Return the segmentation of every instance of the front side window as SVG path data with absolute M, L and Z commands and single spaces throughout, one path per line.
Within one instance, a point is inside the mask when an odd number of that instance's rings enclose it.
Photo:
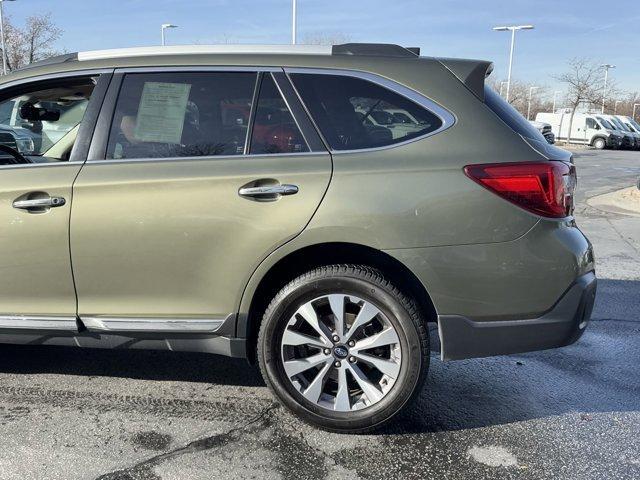
M 244 153 L 253 96 L 257 75 L 253 72 L 168 72 L 164 73 L 141 73 L 127 74 L 123 80 L 112 123 L 107 148 L 107 159 L 163 158 L 226 155 L 240 155 Z
M 0 96 L 0 144 L 15 150 L 36 163 L 51 161 L 68 161 L 90 98 L 98 79 L 94 77 L 74 77 L 61 80 L 44 81 L 28 87 L 23 91 L 10 93 L 4 97 Z
M 587 118 L 586 120 L 586 124 L 587 128 L 592 129 L 599 129 L 598 125 L 597 124 L 594 119 L 590 118 Z
M 382 147 L 402 142 L 425 135 L 440 128 L 443 123 L 441 119 L 430 111 L 397 93 L 367 80 L 350 76 L 327 74 L 295 73 L 290 77 L 325 138 L 333 150 L 347 150 Z M 404 116 L 408 119 L 413 118 L 414 122 L 403 121 Z

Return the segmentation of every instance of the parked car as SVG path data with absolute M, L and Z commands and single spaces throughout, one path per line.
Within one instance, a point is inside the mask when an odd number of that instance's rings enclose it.
M 0 342 L 94 348 L 132 348 L 213 353 L 256 360 L 271 391 L 297 416 L 319 427 L 339 432 L 362 432 L 384 424 L 409 407 L 422 389 L 430 362 L 429 324 L 437 324 L 443 361 L 562 347 L 578 340 L 589 322 L 596 289 L 592 246 L 574 222 L 573 199 L 576 179 L 569 152 L 556 148 L 484 82 L 493 65 L 486 61 L 420 57 L 415 50 L 393 45 L 347 44 L 332 46 L 167 46 L 77 53 L 51 59 L 0 78 L 0 103 L 23 101 L 19 121 L 33 126 L 46 120 L 63 136 L 28 156 L 11 147 L 0 178 Z M 419 126 L 394 135 L 384 123 L 367 129 L 357 108 L 378 104 L 385 111 L 408 114 Z M 59 107 L 73 101 L 84 107 L 80 123 L 63 122 Z
M 624 142 L 626 137 L 605 119 L 601 116 L 593 114 L 582 114 L 578 113 L 574 114 L 572 119 L 570 110 L 566 110 L 554 113 L 549 113 L 541 112 L 536 115 L 536 121 L 550 124 L 556 140 L 561 140 L 565 141 L 569 138 L 572 143 L 591 145 L 597 149 L 612 148 L 620 148 L 624 146 Z M 571 132 L 569 135 L 569 126 L 571 123 Z
M 623 143 L 624 148 L 631 149 L 640 149 L 640 135 L 629 128 L 615 115 L 602 115 L 603 118 L 607 119 L 612 126 L 619 132 L 626 137 Z
M 545 138 L 549 144 L 555 144 L 555 136 L 552 130 L 552 126 L 548 123 L 535 121 L 530 121 L 531 125 L 539 131 Z

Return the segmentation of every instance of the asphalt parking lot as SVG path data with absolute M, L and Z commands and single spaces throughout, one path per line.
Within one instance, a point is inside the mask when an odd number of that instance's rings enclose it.
M 640 152 L 580 150 L 576 154 L 579 182 L 577 220 L 596 248 L 599 290 L 592 323 L 579 343 L 562 349 L 512 356 L 443 363 L 434 354 L 427 384 L 414 413 L 375 435 L 349 436 L 321 432 L 300 423 L 275 403 L 255 370 L 242 361 L 205 355 L 134 351 L 94 351 L 46 347 L 0 346 L 0 479 L 124 479 L 165 480 L 257 478 L 313 479 L 330 478 L 487 479 L 498 478 L 547 479 L 640 479 L 640 218 L 608 213 L 591 208 L 584 201 L 592 196 L 632 185 L 640 174 Z

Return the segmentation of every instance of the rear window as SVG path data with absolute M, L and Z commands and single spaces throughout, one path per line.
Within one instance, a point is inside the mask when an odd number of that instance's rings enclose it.
M 505 123 L 513 130 L 519 134 L 530 139 L 546 141 L 540 132 L 532 125 L 512 106 L 507 102 L 496 92 L 489 86 L 485 84 L 485 104 Z

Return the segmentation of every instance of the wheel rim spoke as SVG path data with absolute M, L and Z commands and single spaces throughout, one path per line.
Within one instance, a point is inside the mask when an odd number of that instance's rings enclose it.
M 282 341 L 283 345 L 297 346 L 306 345 L 310 345 L 315 346 L 321 348 L 329 346 L 329 344 L 324 337 L 317 338 L 307 335 L 288 329 L 286 329 L 283 335 Z
M 400 368 L 400 365 L 393 360 L 385 359 L 371 355 L 365 354 L 355 354 L 356 359 L 360 360 L 369 364 L 373 366 L 377 369 L 382 373 L 393 379 L 397 379 Z
M 370 404 L 376 403 L 378 401 L 383 397 L 383 393 L 371 383 L 362 370 L 355 364 L 349 364 L 349 368 L 358 384 L 367 398 Z
M 335 322 L 334 327 L 337 335 L 342 339 L 344 335 L 344 315 L 345 295 L 329 295 L 328 298 L 331 309 L 333 314 L 335 318 Z
M 331 362 L 327 361 L 323 367 L 313 380 L 305 390 L 303 394 L 307 399 L 315 403 L 317 403 L 319 399 L 322 392 L 327 374 L 331 366 Z
M 285 370 L 289 378 L 304 372 L 323 363 L 327 362 L 328 358 L 326 354 L 320 353 L 309 357 L 293 360 L 286 361 L 283 363 Z
M 360 353 L 361 351 L 373 348 L 385 346 L 398 343 L 399 341 L 398 337 L 395 331 L 392 327 L 387 327 L 386 329 L 376 334 L 358 341 L 351 351 L 355 354 Z
M 346 372 L 347 372 L 346 367 L 338 369 L 338 389 L 336 394 L 334 406 L 334 410 L 343 411 L 348 411 L 351 409 L 351 405 Z
M 351 336 L 357 331 L 359 327 L 363 326 L 370 322 L 380 312 L 376 307 L 369 303 L 365 302 L 356 317 L 347 334 L 347 342 Z
M 319 335 L 319 336 L 324 338 L 329 342 L 331 335 L 326 326 L 320 322 L 317 314 L 311 302 L 309 302 L 299 308 L 297 312 Z

